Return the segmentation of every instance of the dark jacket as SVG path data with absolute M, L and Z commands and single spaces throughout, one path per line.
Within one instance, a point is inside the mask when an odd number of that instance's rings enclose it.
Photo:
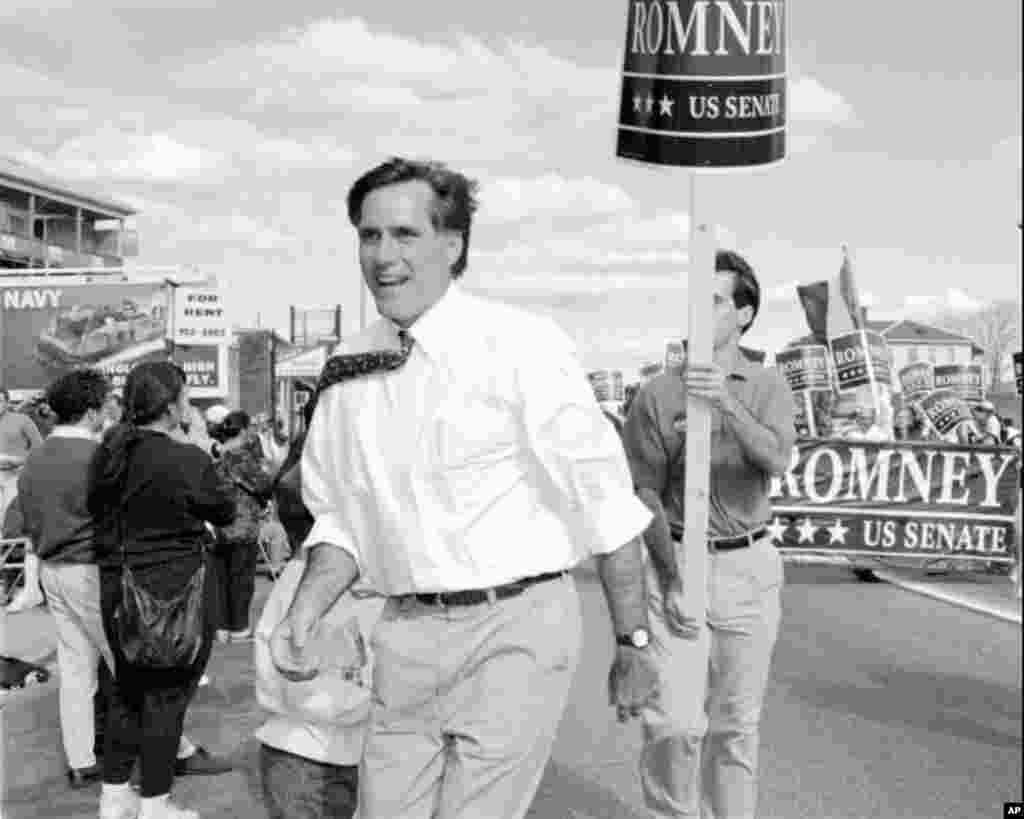
M 210 456 L 193 444 L 179 442 L 160 432 L 140 430 L 138 439 L 129 451 L 124 484 L 119 498 L 107 499 L 94 490 L 90 492 L 89 507 L 97 519 L 95 539 L 100 566 L 119 566 L 121 562 L 119 527 L 123 523 L 128 564 L 133 567 L 173 562 L 198 553 L 200 545 L 211 540 L 205 521 L 217 526 L 226 526 L 235 518 L 236 510 L 233 489 L 222 482 Z
M 247 444 L 238 449 L 223 451 L 215 466 L 220 480 L 231 488 L 237 511 L 234 521 L 226 526 L 218 527 L 218 542 L 228 545 L 255 544 L 258 538 L 260 527 L 271 490 L 271 478 L 261 465 L 261 450 Z

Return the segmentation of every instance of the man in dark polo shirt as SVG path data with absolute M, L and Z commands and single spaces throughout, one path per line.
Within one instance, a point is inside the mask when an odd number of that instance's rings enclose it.
M 754 320 L 760 304 L 760 288 L 750 265 L 737 253 L 720 251 L 716 254 L 713 363 L 689 362 L 683 373 L 662 373 L 643 386 L 632 403 L 623 434 L 637 493 L 656 516 L 644 536 L 650 555 L 648 580 L 652 649 L 662 678 L 661 695 L 644 711 L 645 739 L 640 772 L 647 804 L 655 816 L 753 819 L 757 802 L 756 773 L 760 714 L 780 619 L 781 559 L 764 527 L 772 515 L 768 495 L 771 476 L 785 471 L 795 439 L 794 408 L 789 389 L 776 368 L 764 368 L 743 354 L 738 342 Z M 688 392 L 711 406 L 711 449 L 707 578 L 708 607 L 704 623 L 683 618 L 682 553 L 686 411 Z

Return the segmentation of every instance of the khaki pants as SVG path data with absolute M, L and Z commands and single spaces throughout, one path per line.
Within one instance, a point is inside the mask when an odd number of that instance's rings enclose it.
M 578 659 L 581 637 L 579 601 L 572 578 L 567 577 L 537 584 L 514 598 L 471 606 L 442 608 L 405 600 L 390 599 L 374 633 L 374 693 L 371 723 L 360 776 L 359 815 L 364 819 L 518 819 L 528 810 L 548 759 Z
M 707 622 L 697 639 L 687 640 L 669 633 L 664 622 L 660 586 L 649 563 L 648 578 L 653 653 L 661 675 L 661 691 L 656 701 L 644 711 L 645 740 L 640 767 L 646 804 L 656 817 L 705 817 L 709 819 L 754 819 L 757 801 L 757 761 L 760 715 L 780 619 L 780 592 L 783 578 L 782 559 L 768 537 L 746 549 L 709 553 L 707 566 L 708 600 Z
M 100 590 L 99 571 L 97 565 L 52 563 L 41 560 L 41 580 L 56 627 L 59 674 L 59 702 L 62 737 L 69 768 L 86 768 L 95 764 L 94 745 L 96 735 L 93 697 L 97 691 L 99 664 L 102 660 L 113 670 L 113 660 L 104 630 L 100 606 Z

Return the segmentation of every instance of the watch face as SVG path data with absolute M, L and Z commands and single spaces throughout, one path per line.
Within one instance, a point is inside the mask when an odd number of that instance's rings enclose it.
M 649 643 L 649 634 L 646 629 L 638 628 L 631 633 L 631 640 L 634 646 L 638 648 L 645 648 Z

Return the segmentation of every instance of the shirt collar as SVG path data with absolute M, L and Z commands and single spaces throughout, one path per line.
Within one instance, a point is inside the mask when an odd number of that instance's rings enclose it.
M 439 300 L 420 316 L 408 330 L 423 352 L 432 357 L 442 356 L 448 351 L 465 342 L 465 327 L 464 314 L 467 307 L 466 295 L 453 280 Z M 401 329 L 394 325 L 396 333 Z
M 59 424 L 54 427 L 50 434 L 51 437 L 75 439 L 82 439 L 96 441 L 97 436 L 81 426 L 75 425 L 67 425 Z
M 731 365 L 725 367 L 727 377 L 743 380 L 748 380 L 751 376 L 763 368 L 761 364 L 748 358 L 741 347 L 736 347 L 734 354 L 734 358 Z

